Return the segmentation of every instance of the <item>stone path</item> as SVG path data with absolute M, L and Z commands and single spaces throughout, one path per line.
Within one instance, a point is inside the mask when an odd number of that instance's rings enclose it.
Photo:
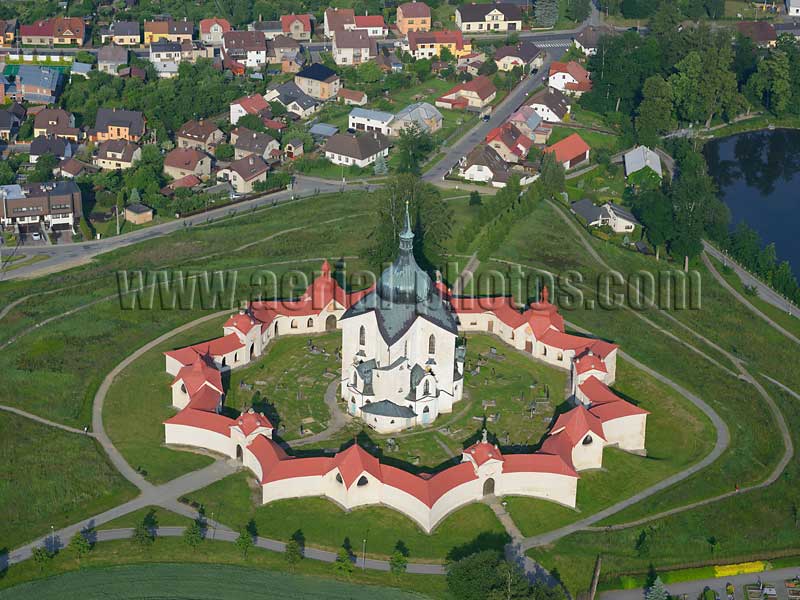
M 321 432 L 304 438 L 287 442 L 290 447 L 298 447 L 330 439 L 334 435 L 344 428 L 351 419 L 346 413 L 339 408 L 337 401 L 339 388 L 341 381 L 337 378 L 330 382 L 326 389 L 324 396 L 324 401 L 330 411 L 330 419 L 327 428 Z

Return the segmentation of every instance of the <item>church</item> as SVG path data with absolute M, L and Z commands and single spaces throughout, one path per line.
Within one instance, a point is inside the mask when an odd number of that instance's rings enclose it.
M 413 237 L 407 205 L 404 230 L 399 234 L 399 253 L 396 259 L 381 275 L 374 289 L 350 306 L 341 318 L 342 338 L 342 371 L 341 396 L 346 400 L 349 414 L 360 417 L 372 428 L 381 433 L 392 433 L 416 426 L 432 424 L 440 414 L 452 412 L 454 403 L 462 399 L 463 391 L 465 347 L 458 344 L 458 319 L 449 302 L 415 261 L 413 254 Z

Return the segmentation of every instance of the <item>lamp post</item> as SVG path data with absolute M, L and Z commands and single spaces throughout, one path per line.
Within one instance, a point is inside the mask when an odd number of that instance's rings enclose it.
M 51 523 L 50 529 L 51 527 L 50 546 L 50 551 L 53 552 L 55 551 L 54 532 L 54 527 Z
M 367 541 L 366 536 L 363 540 L 362 555 L 362 570 L 365 570 L 366 552 L 366 543 Z

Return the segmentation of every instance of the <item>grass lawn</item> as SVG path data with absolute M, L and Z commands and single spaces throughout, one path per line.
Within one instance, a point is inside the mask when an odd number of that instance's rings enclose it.
M 584 109 L 577 104 L 574 104 L 571 108 L 569 115 L 569 121 L 572 122 L 584 125 L 596 127 L 606 127 L 604 119 L 601 114 Z
M 612 165 L 608 167 L 600 166 L 578 177 L 566 180 L 566 190 L 571 203 L 587 197 L 597 200 L 604 200 L 622 203 L 623 194 L 626 187 L 623 169 L 617 165 Z
M 2 441 L 0 487 L 0 546 L 10 550 L 41 535 L 49 534 L 51 525 L 57 529 L 115 506 L 136 496 L 136 489 L 121 477 L 109 462 L 103 450 L 89 437 L 59 430 L 4 411 L 0 417 L 0 437 Z
M 592 150 L 605 149 L 613 153 L 620 150 L 620 140 L 619 136 L 582 129 L 576 129 L 555 125 L 552 130 L 552 133 L 548 141 L 548 146 L 551 146 L 557 142 L 571 135 L 576 133 L 590 146 Z
M 482 504 L 469 505 L 453 513 L 440 523 L 431 535 L 425 534 L 413 521 L 396 511 L 380 506 L 359 508 L 346 512 L 329 500 L 322 498 L 307 498 L 277 501 L 261 506 L 255 482 L 248 473 L 240 472 L 189 495 L 189 500 L 204 506 L 207 516 L 236 529 L 253 519 L 258 535 L 280 540 L 287 540 L 300 530 L 307 546 L 336 550 L 349 542 L 354 551 L 361 552 L 363 539 L 367 538 L 367 552 L 369 556 L 385 558 L 393 552 L 397 543 L 402 542 L 408 548 L 410 561 L 442 561 L 455 547 L 458 554 L 466 548 L 481 547 L 501 548 L 508 540 L 508 536 L 490 508 Z
M 128 540 L 99 543 L 92 552 L 79 561 L 73 551 L 68 549 L 61 552 L 41 569 L 31 560 L 11 567 L 0 581 L 0 588 L 9 588 L 0 593 L 0 598 L 63 598 L 70 585 L 80 592 L 74 597 L 89 598 L 119 598 L 138 599 L 144 596 L 164 598 L 251 598 L 257 589 L 269 589 L 270 598 L 371 598 L 376 597 L 405 598 L 398 589 L 437 598 L 447 598 L 445 577 L 406 574 L 393 581 L 385 572 L 355 570 L 348 581 L 337 579 L 330 564 L 308 559 L 290 567 L 281 554 L 254 547 L 244 559 L 233 543 L 207 540 L 196 548 L 190 548 L 181 538 L 160 538 L 152 546 L 144 548 Z M 40 580 L 40 586 L 16 588 L 11 587 L 32 580 Z M 68 579 L 49 579 L 64 572 L 71 573 Z M 180 583 L 180 593 L 176 589 L 175 582 Z
M 306 433 L 317 433 L 327 428 L 330 412 L 324 401 L 324 395 L 329 383 L 340 380 L 341 364 L 336 357 L 336 350 L 341 347 L 341 333 L 337 331 L 317 336 L 289 336 L 272 342 L 264 355 L 252 365 L 232 371 L 225 402 L 226 406 L 240 411 L 253 405 L 256 410 L 267 415 L 284 440 L 299 439 L 301 423 Z M 308 347 L 310 341 L 318 349 L 324 349 L 325 353 L 312 353 Z M 252 385 L 252 390 L 242 389 L 241 384 Z
M 140 509 L 108 522 L 97 527 L 97 530 L 108 530 L 120 528 L 132 528 L 141 523 L 144 518 L 149 515 L 159 527 L 172 526 L 187 526 L 192 522 L 189 518 L 158 506 L 153 506 Z
M 577 510 L 540 500 L 520 497 L 508 498 L 508 511 L 525 536 L 540 534 L 587 516 L 617 502 L 699 460 L 711 450 L 714 442 L 714 433 L 709 419 L 679 394 L 623 360 L 619 360 L 615 388 L 624 398 L 630 399 L 650 412 L 647 422 L 647 457 L 642 457 L 611 448 L 604 449 L 603 469 L 581 473 L 578 485 Z

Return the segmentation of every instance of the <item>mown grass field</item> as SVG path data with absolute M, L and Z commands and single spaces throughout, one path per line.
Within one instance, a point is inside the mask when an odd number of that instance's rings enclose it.
M 329 500 L 320 498 L 307 498 L 276 501 L 266 505 L 260 505 L 259 491 L 251 475 L 242 471 L 190 495 L 188 500 L 203 506 L 206 514 L 234 529 L 246 524 L 252 519 L 259 535 L 280 540 L 288 540 L 297 532 L 301 533 L 306 545 L 335 551 L 344 545 L 359 553 L 366 538 L 368 556 L 383 558 L 390 556 L 398 542 L 402 542 L 409 551 L 409 560 L 419 562 L 444 560 L 455 548 L 456 556 L 468 549 L 501 548 L 510 539 L 489 507 L 483 504 L 472 504 L 453 513 L 440 523 L 431 535 L 425 534 L 413 521 L 394 510 L 377 506 L 360 508 L 346 512 Z
M 389 578 L 382 572 L 356 569 L 348 581 L 337 579 L 330 564 L 311 560 L 303 560 L 291 568 L 280 554 L 256 548 L 252 549 L 245 560 L 233 543 L 207 539 L 196 548 L 190 548 L 181 538 L 158 538 L 152 546 L 144 548 L 128 540 L 98 543 L 91 553 L 79 561 L 72 549 L 65 549 L 41 569 L 32 560 L 10 567 L 0 582 L 0 598 L 21 598 L 108 597 L 138 599 L 145 597 L 174 598 L 250 598 L 269 589 L 270 597 L 287 598 L 372 598 L 376 596 L 391 598 L 426 597 L 448 599 L 445 577 L 406 574 L 395 580 Z M 38 578 L 45 587 L 12 587 Z M 52 587 L 53 576 L 70 573 L 69 579 L 61 580 L 60 586 Z M 80 595 L 67 596 L 64 591 L 68 585 L 75 585 Z M 84 596 L 92 590 L 91 585 L 99 596 Z M 124 583 L 124 587 L 114 589 L 115 582 Z M 204 586 L 194 587 L 192 581 L 202 582 Z M 273 590 L 287 595 L 272 595 Z M 161 584 L 151 588 L 149 582 Z M 205 597 L 205 589 L 213 594 Z M 55 592 L 57 596 L 44 596 Z M 103 593 L 113 589 L 115 593 Z
M 4 515 L 0 522 L 0 548 L 12 549 L 39 536 L 49 534 L 51 525 L 57 529 L 74 522 L 87 515 L 99 513 L 136 496 L 136 489 L 121 477 L 107 460 L 104 451 L 89 437 L 56 429 L 7 412 L 0 412 L 0 514 Z

